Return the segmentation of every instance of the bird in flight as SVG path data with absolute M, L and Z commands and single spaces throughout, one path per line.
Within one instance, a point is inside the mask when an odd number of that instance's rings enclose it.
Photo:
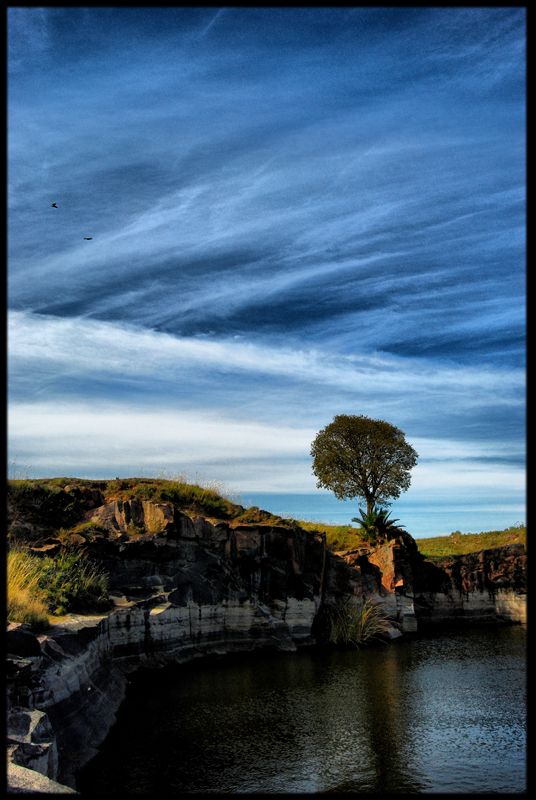
M 92 240 L 93 237 L 84 237 L 84 240 Z
M 53 202 L 51 205 L 51 207 L 56 208 L 58 208 L 57 204 L 55 203 L 57 202 Z

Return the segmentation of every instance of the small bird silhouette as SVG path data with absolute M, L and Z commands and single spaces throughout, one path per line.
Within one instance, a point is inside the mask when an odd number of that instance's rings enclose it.
M 51 207 L 56 208 L 58 208 L 57 204 L 55 203 L 57 202 L 53 202 L 51 205 Z
M 84 237 L 84 240 L 92 240 L 93 237 Z

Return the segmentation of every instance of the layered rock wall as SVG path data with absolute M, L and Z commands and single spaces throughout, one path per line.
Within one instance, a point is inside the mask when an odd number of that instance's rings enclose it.
M 17 624 L 8 632 L 8 741 L 11 763 L 22 769 L 36 770 L 51 780 L 74 787 L 76 771 L 93 756 L 110 728 L 124 696 L 129 672 L 142 664 L 154 666 L 216 654 L 267 648 L 290 650 L 315 643 L 315 621 L 321 606 L 350 598 L 357 604 L 369 597 L 382 604 L 392 621 L 392 636 L 415 631 L 418 625 L 467 620 L 522 621 L 526 562 L 523 548 L 458 557 L 441 564 L 424 560 L 408 533 L 373 551 L 364 548 L 337 554 L 327 551 L 324 534 L 305 531 L 296 526 L 246 525 L 186 516 L 171 504 L 135 500 L 104 503 L 99 489 L 83 491 L 78 501 L 88 528 L 81 528 L 85 549 L 109 572 L 114 608 L 110 613 L 91 617 L 74 615 L 37 638 Z M 59 540 L 42 541 L 31 528 L 34 552 L 48 554 L 50 547 L 62 547 Z
M 414 588 L 414 599 L 416 616 L 421 627 L 429 627 L 447 623 L 496 622 L 500 620 L 525 624 L 527 617 L 526 592 L 527 555 L 524 546 L 520 544 L 513 544 L 504 547 L 488 549 L 473 553 L 434 560 L 426 563 L 428 570 L 417 572 Z
M 181 662 L 206 655 L 266 648 L 289 650 L 315 642 L 312 633 L 314 619 L 323 598 L 326 552 L 324 535 L 299 530 L 266 526 L 231 526 L 225 523 L 211 524 L 201 517 L 193 520 L 176 510 L 144 502 L 140 507 L 115 504 L 90 511 L 92 520 L 117 532 L 109 536 L 97 535 L 86 543 L 90 554 L 108 570 L 115 606 L 111 613 L 92 617 L 71 615 L 67 621 L 36 637 L 19 625 L 12 626 L 7 636 L 13 675 L 9 695 L 10 760 L 19 767 L 34 769 L 49 778 L 74 787 L 76 771 L 93 756 L 115 719 L 115 714 L 123 698 L 129 671 L 143 664 L 150 666 Z M 48 724 L 49 741 L 23 740 L 16 733 L 39 712 Z M 121 527 L 142 522 L 158 527 L 157 533 L 124 538 Z

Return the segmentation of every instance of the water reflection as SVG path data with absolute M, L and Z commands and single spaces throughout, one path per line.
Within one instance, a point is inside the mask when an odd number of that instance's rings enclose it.
M 368 658 L 363 661 L 359 671 L 363 676 L 362 695 L 367 714 L 367 731 L 373 756 L 373 781 L 365 788 L 369 791 L 385 793 L 402 792 L 418 792 L 424 788 L 424 783 L 419 777 L 411 763 L 411 754 L 409 746 L 408 730 L 415 713 L 412 703 L 412 696 L 405 689 L 403 677 L 408 665 L 404 663 L 404 652 L 396 647 L 386 647 L 381 654 L 375 653 L 373 658 Z
M 81 772 L 78 789 L 89 794 L 196 792 L 351 792 L 355 793 L 498 792 L 524 792 L 525 718 L 525 638 L 523 629 L 511 627 L 400 642 L 378 648 L 347 652 L 300 652 L 296 654 L 257 654 L 137 675 L 114 728 L 96 759 Z

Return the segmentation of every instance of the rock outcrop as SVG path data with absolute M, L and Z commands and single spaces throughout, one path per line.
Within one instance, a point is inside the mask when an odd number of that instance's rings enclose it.
M 172 503 L 136 499 L 107 501 L 102 487 L 68 487 L 62 492 L 70 497 L 76 509 L 79 544 L 108 571 L 114 607 L 110 613 L 90 616 L 70 615 L 67 621 L 36 636 L 21 624 L 8 627 L 8 749 L 11 764 L 20 769 L 13 781 L 26 781 L 31 770 L 65 786 L 74 787 L 76 771 L 93 756 L 114 722 L 130 673 L 141 664 L 154 667 L 210 655 L 270 648 L 291 651 L 317 642 L 315 623 L 321 608 L 348 598 L 357 605 L 366 597 L 382 604 L 392 622 L 390 638 L 415 631 L 417 626 L 466 619 L 521 620 L 526 564 L 524 549 L 513 547 L 434 563 L 424 560 L 411 536 L 403 532 L 390 543 L 376 549 L 362 548 L 335 554 L 327 550 L 324 534 L 302 530 L 295 524 L 243 524 L 237 519 L 220 520 L 186 514 Z M 12 508 L 16 525 L 28 535 L 34 552 L 45 556 L 74 541 L 55 537 L 49 525 L 39 529 L 36 505 L 27 497 L 31 519 Z M 65 499 L 54 498 L 55 507 L 75 513 Z
M 324 534 L 291 527 L 234 524 L 220 521 L 213 524 L 201 517 L 193 519 L 177 510 L 145 502 L 125 510 L 125 504 L 109 504 L 91 511 L 92 520 L 111 533 L 107 536 L 100 533 L 86 537 L 86 550 L 108 570 L 115 609 L 110 613 L 90 617 L 71 615 L 69 620 L 36 637 L 23 626 L 12 626 L 7 639 L 12 671 L 9 696 L 11 720 L 27 720 L 34 709 L 46 715 L 52 736 L 45 755 L 43 743 L 11 740 L 11 760 L 22 767 L 35 769 L 52 779 L 74 787 L 76 771 L 94 754 L 113 722 L 125 690 L 128 673 L 142 664 L 153 666 L 181 662 L 206 655 L 269 648 L 291 651 L 315 643 L 314 621 L 321 605 L 349 595 L 357 601 L 365 595 L 380 598 L 381 576 L 376 566 L 366 567 L 366 557 L 355 567 L 327 551 Z M 134 519 L 139 524 L 157 520 L 155 532 L 131 536 L 123 530 Z
M 440 558 L 427 562 L 428 570 L 417 574 L 414 599 L 416 616 L 421 627 L 436 626 L 443 623 L 495 622 L 499 619 L 512 622 L 525 623 L 527 616 L 526 595 L 527 575 L 527 559 L 525 547 L 520 544 L 513 544 L 502 547 L 489 549 L 469 554 Z

